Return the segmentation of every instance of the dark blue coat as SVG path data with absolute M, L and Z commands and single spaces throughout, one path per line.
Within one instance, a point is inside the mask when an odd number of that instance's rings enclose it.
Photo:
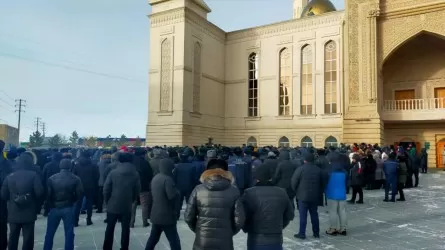
M 190 193 L 192 192 L 195 185 L 195 168 L 194 164 L 186 162 L 183 162 L 176 164 L 174 178 L 176 186 L 177 189 L 182 193 Z
M 236 186 L 240 189 L 245 189 L 249 187 L 250 187 L 251 181 L 251 167 L 240 157 L 236 157 L 229 160 L 229 170 L 235 178 L 235 182 Z
M 205 162 L 203 161 L 194 161 L 193 164 L 195 168 L 195 174 L 194 178 L 195 186 L 200 184 L 200 178 L 202 174 L 205 170 L 206 169 Z
M 387 182 L 396 182 L 397 180 L 397 170 L 399 163 L 395 161 L 391 160 L 388 160 L 384 162 L 384 164 L 383 168 Z

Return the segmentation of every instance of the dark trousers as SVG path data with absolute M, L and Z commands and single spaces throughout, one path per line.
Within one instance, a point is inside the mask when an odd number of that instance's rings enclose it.
M 6 216 L 2 214 L 0 216 L 0 250 L 6 250 L 8 241 L 7 239 L 8 235 L 7 220 L 7 216 Z M 1 209 L 0 212 L 3 212 Z
M 400 200 L 405 200 L 404 191 L 403 193 L 404 184 L 402 183 L 398 183 L 397 188 L 398 192 L 400 196 Z
M 421 168 L 422 173 L 427 173 L 427 165 L 422 165 Z
M 92 216 L 92 210 L 93 202 L 92 198 L 88 197 L 85 197 L 86 199 L 87 220 L 88 221 L 90 221 Z M 80 200 L 76 202 L 75 209 L 75 221 L 74 219 L 75 224 L 78 224 L 83 199 L 80 199 Z
M 130 227 L 134 227 L 136 216 L 137 208 L 138 204 L 136 200 L 132 205 L 131 217 L 130 222 Z
M 150 192 L 141 192 L 140 195 L 140 199 L 142 211 L 142 218 L 143 222 L 148 222 L 148 221 L 150 218 L 151 209 L 152 205 L 152 196 Z
M 413 179 L 412 181 L 413 176 L 413 172 L 409 170 L 407 174 L 407 180 L 405 186 L 407 188 L 412 188 L 413 186 Z
M 51 209 L 48 215 L 47 224 L 47 228 L 44 245 L 43 250 L 53 250 L 53 243 L 54 237 L 59 225 L 61 220 L 63 221 L 65 237 L 65 243 L 64 250 L 73 250 L 74 248 L 74 207 L 68 207 L 64 208 L 55 208 Z
M 97 199 L 96 203 L 97 211 L 102 212 L 103 210 L 103 201 L 104 203 L 103 194 L 103 187 L 99 187 L 99 190 L 97 194 Z
M 176 224 L 172 225 L 157 225 L 153 224 L 152 227 L 151 232 L 146 245 L 145 250 L 154 250 L 156 246 L 160 239 L 162 232 L 164 232 L 169 242 L 171 250 L 181 250 L 180 238 L 179 237 L 177 230 Z
M 413 173 L 415 180 L 414 186 L 417 187 L 418 187 L 419 181 L 419 171 L 414 171 Z
M 282 244 L 276 243 L 278 244 L 262 245 L 248 245 L 247 249 L 250 250 L 283 250 Z
M 361 186 L 357 185 L 353 185 L 352 188 L 352 196 L 351 201 L 354 202 L 355 202 L 357 194 L 359 195 L 359 199 L 358 200 L 359 202 L 363 202 L 363 191 Z
M 117 214 L 107 213 L 107 224 L 105 233 L 105 237 L 103 245 L 103 250 L 112 250 L 113 248 L 114 234 L 115 227 L 118 220 L 121 222 L 121 250 L 128 250 L 129 248 L 130 234 L 130 227 L 131 213 L 125 214 Z
M 306 202 L 300 201 L 298 202 L 299 208 L 299 215 L 300 225 L 299 232 L 298 234 L 302 236 L 306 236 L 307 216 L 308 212 L 309 212 L 311 219 L 313 234 L 315 235 L 319 235 L 319 227 L 318 206 L 318 202 Z
M 385 200 L 388 200 L 389 195 L 389 191 L 391 188 L 391 200 L 394 201 L 397 193 L 397 179 L 393 180 L 386 180 L 385 187 Z
M 9 226 L 10 230 L 9 241 L 8 250 L 17 250 L 18 248 L 18 244 L 21 231 L 22 231 L 23 237 L 23 241 L 22 250 L 33 250 L 34 248 L 34 233 L 35 223 L 33 222 L 31 223 L 22 224 L 14 223 L 10 223 Z

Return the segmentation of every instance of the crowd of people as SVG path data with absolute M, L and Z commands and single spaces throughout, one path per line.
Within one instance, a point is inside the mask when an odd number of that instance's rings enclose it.
M 6 157 L 0 156 L 0 250 L 17 250 L 21 231 L 23 236 L 23 249 L 33 249 L 35 220 L 42 209 L 48 221 L 43 250 L 53 249 L 53 240 L 61 219 L 64 223 L 65 241 L 65 250 L 74 250 L 74 228 L 78 226 L 80 213 L 86 213 L 86 226 L 92 225 L 93 207 L 97 213 L 107 212 L 103 250 L 113 249 L 115 225 L 120 222 L 122 228 L 121 237 L 121 249 L 129 250 L 130 230 L 136 223 L 137 205 L 141 206 L 143 227 L 152 227 L 145 250 L 153 250 L 158 242 L 162 233 L 166 235 L 172 250 L 181 250 L 180 237 L 176 226 L 185 199 L 186 205 L 183 219 L 195 234 L 194 249 L 233 249 L 233 236 L 242 230 L 247 234 L 247 250 L 269 250 L 282 249 L 284 228 L 293 220 L 297 208 L 299 216 L 299 230 L 294 236 L 302 240 L 306 239 L 307 215 L 311 217 L 313 238 L 320 238 L 318 207 L 327 205 L 331 222 L 325 233 L 329 235 L 347 235 L 346 203 L 361 204 L 365 203 L 363 189 L 384 189 L 384 202 L 390 202 L 405 201 L 404 188 L 418 187 L 419 181 L 419 172 L 427 173 L 427 152 L 423 149 L 419 155 L 412 144 L 406 148 L 382 147 L 364 144 L 344 145 L 320 149 L 308 148 L 244 147 L 223 147 L 219 145 L 209 145 L 198 147 L 111 148 L 104 149 L 69 148 L 45 150 L 31 150 L 13 148 L 6 153 Z M 0 141 L 0 153 L 4 147 L 4 142 Z M 346 200 L 351 189 L 352 199 Z M 9 239 L 7 234 L 9 222 Z

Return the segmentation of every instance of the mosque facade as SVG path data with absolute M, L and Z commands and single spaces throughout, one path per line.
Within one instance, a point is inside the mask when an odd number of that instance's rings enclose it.
M 345 0 L 345 10 L 337 10 L 329 0 L 293 0 L 293 19 L 262 26 L 227 32 L 208 21 L 207 16 L 211 11 L 203 0 L 149 0 L 152 7 L 150 19 L 149 109 L 146 141 L 147 145 L 200 145 L 212 138 L 214 143 L 226 145 L 242 145 L 309 146 L 322 147 L 341 143 L 366 143 L 386 145 L 415 144 L 418 149 L 428 148 L 430 167 L 442 166 L 445 143 L 445 21 L 445 0 Z

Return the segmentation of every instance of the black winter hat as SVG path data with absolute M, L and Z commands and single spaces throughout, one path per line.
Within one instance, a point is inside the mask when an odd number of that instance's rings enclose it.
M 303 156 L 303 160 L 307 162 L 313 163 L 315 160 L 314 155 L 311 153 L 304 153 Z
M 71 169 L 72 165 L 72 161 L 69 159 L 63 159 L 60 163 L 59 168 L 62 169 Z
M 226 161 L 219 159 L 213 159 L 209 161 L 207 165 L 206 170 L 216 169 L 219 168 L 225 170 L 223 171 L 228 171 L 228 165 Z
M 265 164 L 262 164 L 258 167 L 255 170 L 255 179 L 262 183 L 264 183 L 269 181 L 272 179 L 272 175 L 271 171 L 272 167 L 271 164 L 267 163 L 263 163 Z
M 130 153 L 125 153 L 121 152 L 118 156 L 118 161 L 121 163 L 132 163 L 134 158 L 134 156 Z

